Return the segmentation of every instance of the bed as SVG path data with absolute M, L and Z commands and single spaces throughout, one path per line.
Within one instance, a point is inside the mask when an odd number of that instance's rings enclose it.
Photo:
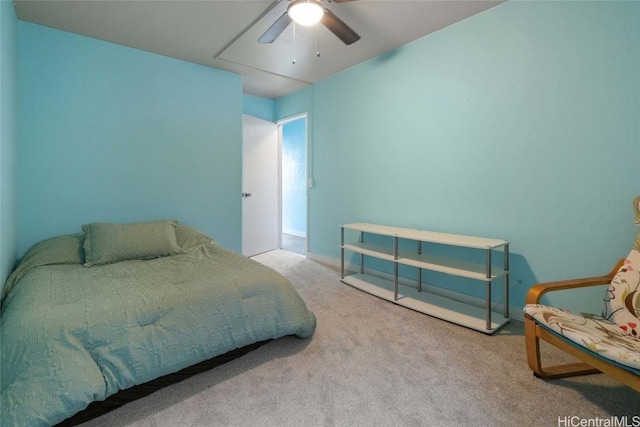
M 93 402 L 103 401 L 114 395 L 225 354 L 283 336 L 311 337 L 315 328 L 315 318 L 290 282 L 272 269 L 223 248 L 193 228 L 170 220 L 133 224 L 86 224 L 82 233 L 54 237 L 36 244 L 26 253 L 4 286 L 0 321 L 1 351 L 1 398 L 0 425 L 55 425 L 84 410 Z

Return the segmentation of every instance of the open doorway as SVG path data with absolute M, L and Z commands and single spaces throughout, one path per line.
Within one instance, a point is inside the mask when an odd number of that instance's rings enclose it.
M 307 235 L 307 166 L 308 162 L 307 125 L 307 114 L 302 114 L 278 122 L 281 138 L 281 180 L 281 198 L 282 202 L 281 209 L 281 228 L 282 232 L 281 241 L 281 248 L 306 255 L 308 246 Z

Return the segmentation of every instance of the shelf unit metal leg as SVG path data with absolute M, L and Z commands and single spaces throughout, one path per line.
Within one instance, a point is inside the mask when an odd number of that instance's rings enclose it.
M 509 246 L 507 243 L 504 247 L 504 266 L 503 268 L 505 272 L 504 281 L 504 317 L 509 319 Z
M 418 271 L 417 276 L 418 274 L 417 282 L 417 286 L 418 292 L 422 292 L 422 268 L 418 267 Z M 418 254 L 422 254 L 422 241 L 418 241 Z
M 360 273 L 363 274 L 364 274 L 364 254 L 360 254 Z M 364 232 L 360 232 L 360 241 L 361 243 L 364 242 Z
M 341 279 L 344 279 L 344 227 L 341 227 Z
M 397 261 L 399 257 L 398 250 L 398 237 L 394 237 L 394 261 L 395 259 L 394 266 L 394 301 L 398 301 L 398 289 L 399 285 L 398 272 L 399 266 L 398 268 L 398 263 Z
M 491 281 L 487 281 L 486 284 L 486 298 L 487 296 L 486 305 L 486 328 L 487 330 L 491 330 Z
M 486 279 L 487 277 L 486 286 L 486 329 L 489 330 L 491 329 L 491 283 L 492 261 L 492 253 L 491 249 L 486 249 Z

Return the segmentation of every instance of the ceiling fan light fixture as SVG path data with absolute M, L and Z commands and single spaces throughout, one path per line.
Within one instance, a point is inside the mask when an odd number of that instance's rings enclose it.
M 287 13 L 292 20 L 301 25 L 306 26 L 310 26 L 316 24 L 321 20 L 324 13 L 324 9 L 320 3 L 316 0 L 295 0 L 287 7 Z

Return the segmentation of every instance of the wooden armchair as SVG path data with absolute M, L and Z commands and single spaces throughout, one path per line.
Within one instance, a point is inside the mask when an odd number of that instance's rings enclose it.
M 545 379 L 550 379 L 597 373 L 602 372 L 628 385 L 640 392 L 640 377 L 635 373 L 619 367 L 583 348 L 558 334 L 539 324 L 529 313 L 525 312 L 524 318 L 527 359 L 529 366 L 533 371 L 535 376 Z M 553 282 L 536 284 L 528 292 L 526 298 L 526 305 L 539 305 L 541 298 L 545 293 L 554 291 L 601 285 L 610 283 L 625 260 L 621 260 L 609 274 L 602 276 Z M 548 342 L 560 349 L 582 361 L 582 363 L 576 363 L 546 367 L 542 366 L 540 351 L 540 339 Z
M 545 379 L 549 379 L 596 373 L 601 372 L 627 385 L 636 391 L 640 390 L 640 234 L 635 245 L 628 257 L 620 261 L 609 274 L 602 276 L 537 284 L 528 291 L 524 315 L 526 351 L 528 363 L 535 376 Z M 591 314 L 578 314 L 565 310 L 540 304 L 542 296 L 548 292 L 599 285 L 610 284 L 604 299 L 604 311 L 602 316 Z M 582 362 L 543 368 L 540 355 L 540 343 L 541 339 L 575 357 Z M 640 226 L 640 196 L 633 201 L 636 214 L 636 223 Z

